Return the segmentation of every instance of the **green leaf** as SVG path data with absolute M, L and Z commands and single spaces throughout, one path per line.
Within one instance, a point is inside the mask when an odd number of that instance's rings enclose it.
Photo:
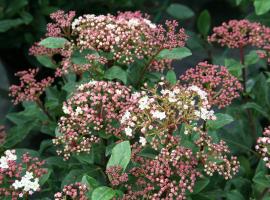
M 207 178 L 202 178 L 198 180 L 197 180 L 194 187 L 192 194 L 196 194 L 200 192 L 209 184 L 210 180 Z
M 112 67 L 108 69 L 105 73 L 105 76 L 104 77 L 109 80 L 117 79 L 122 81 L 125 85 L 127 82 L 127 76 L 128 78 L 127 72 L 120 67 L 118 66 L 112 66 Z
M 90 176 L 86 175 L 84 175 L 81 182 L 87 186 L 89 190 L 92 190 L 96 188 L 100 185 L 97 180 Z
M 57 67 L 56 64 L 54 64 L 52 60 L 49 56 L 45 55 L 38 55 L 40 56 L 36 56 L 36 58 L 39 62 L 40 63 L 44 66 L 48 68 L 55 69 Z
M 81 181 L 83 175 L 85 171 L 83 170 L 78 169 L 74 169 L 70 171 L 65 177 L 62 181 L 61 186 L 62 189 L 64 186 L 72 183 Z
M 97 56 L 99 56 L 98 52 L 95 51 L 90 49 L 86 49 L 82 51 L 76 50 L 72 53 L 71 60 L 74 64 L 82 65 L 85 64 L 89 64 L 89 60 L 87 59 L 86 58 L 87 55 L 93 54 Z
M 12 0 L 9 5 L 5 12 L 10 16 L 12 16 L 18 12 L 18 11 L 22 9 L 27 5 L 28 5 L 28 0 Z
M 184 47 L 180 47 L 178 48 L 173 48 L 172 50 L 166 49 L 162 50 L 157 56 L 156 58 L 159 60 L 164 59 L 182 59 L 191 55 L 193 54 L 191 52 L 188 48 Z
M 255 50 L 250 52 L 246 55 L 245 56 L 245 64 L 247 65 L 251 65 L 257 63 L 260 59 L 256 51 Z
M 251 109 L 255 110 L 268 119 L 270 119 L 270 116 L 266 110 L 259 105 L 253 102 L 249 102 L 243 105 L 244 110 L 245 109 Z
M 167 82 L 168 81 L 170 82 L 168 83 L 174 84 L 172 85 L 176 84 L 177 80 L 175 72 L 173 70 L 169 70 L 166 75 Z
M 129 141 L 123 141 L 125 142 L 118 143 L 112 150 L 112 154 L 107 164 L 107 168 L 111 166 L 120 166 L 125 170 L 130 161 L 131 155 L 131 149 Z
M 20 15 L 24 23 L 24 24 L 28 25 L 29 24 L 33 21 L 33 16 L 29 13 L 24 11 L 20 13 Z
M 49 37 L 47 38 L 46 38 L 39 42 L 40 45 L 45 47 L 48 48 L 62 48 L 64 47 L 66 42 L 68 42 L 68 40 L 64 38 L 56 37 Z
M 235 0 L 236 5 L 239 6 L 241 4 L 242 0 Z
M 223 127 L 224 126 L 231 123 L 231 122 L 235 120 L 230 115 L 221 113 L 217 113 L 216 115 L 217 119 L 215 120 L 208 120 L 207 123 L 207 127 L 212 130 L 216 130 Z
M 255 11 L 257 15 L 261 15 L 264 14 L 270 10 L 270 1 L 268 0 L 255 0 L 254 3 Z
M 91 196 L 91 199 L 94 200 L 111 200 L 115 195 L 116 194 L 114 190 L 111 188 L 105 186 L 101 186 L 101 187 L 96 188 L 93 192 Z
M 211 17 L 208 11 L 206 10 L 205 10 L 201 12 L 198 18 L 197 23 L 197 27 L 199 31 L 203 36 L 207 36 L 210 29 L 211 23 Z
M 269 187 L 270 183 L 270 179 L 269 175 L 266 175 L 265 172 L 261 171 L 257 173 L 256 173 L 254 177 L 253 178 L 253 182 L 254 182 L 264 187 Z
M 46 171 L 47 169 L 47 173 L 42 176 L 39 181 L 39 183 L 41 186 L 45 184 L 51 175 L 52 171 L 52 169 L 48 169 L 47 167 Z
M 225 65 L 228 69 L 229 72 L 234 76 L 238 78 L 241 78 L 242 72 L 242 68 L 244 68 L 244 67 L 240 62 L 233 59 L 225 59 Z
M 0 20 L 0 33 L 3 32 L 5 32 L 12 28 L 16 27 L 22 24 L 24 24 L 23 20 L 19 18 L 15 19 L 10 19 L 4 20 Z
M 228 200 L 245 200 L 245 199 L 241 193 L 236 190 L 232 190 L 232 191 L 226 193 L 226 196 Z
M 190 18 L 194 16 L 194 12 L 188 7 L 184 5 L 176 3 L 175 3 L 173 4 L 172 4 L 168 7 L 166 11 L 167 11 L 167 13 L 174 17 L 178 19 L 186 19 Z

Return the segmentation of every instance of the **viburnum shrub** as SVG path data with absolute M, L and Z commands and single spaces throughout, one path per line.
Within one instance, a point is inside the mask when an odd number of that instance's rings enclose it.
M 227 58 L 223 64 L 202 61 L 182 74 L 178 80 L 172 66 L 172 62 L 192 55 L 185 42 L 190 38 L 176 20 L 166 21 L 163 25 L 152 22 L 149 16 L 140 12 L 120 12 L 115 15 L 98 15 L 88 14 L 76 17 L 75 12 L 58 11 L 50 15 L 52 22 L 47 25 L 47 31 L 44 37 L 30 48 L 30 54 L 49 70 L 47 78 L 38 67 L 16 73 L 20 80 L 19 84 L 10 86 L 10 94 L 15 105 L 22 103 L 24 110 L 17 113 L 11 113 L 6 117 L 16 125 L 9 130 L 3 146 L 4 155 L 0 158 L 0 194 L 6 198 L 16 199 L 99 200 L 119 199 L 126 200 L 150 199 L 157 200 L 216 199 L 242 197 L 234 192 L 225 193 L 245 180 L 238 176 L 252 176 L 247 172 L 250 167 L 244 153 L 235 150 L 229 132 L 236 129 L 235 134 L 246 129 L 257 140 L 257 132 L 256 119 L 253 114 L 254 110 L 268 119 L 270 115 L 257 103 L 256 84 L 265 84 L 248 78 L 247 66 L 254 64 L 253 57 L 268 58 L 270 29 L 261 24 L 244 20 L 232 20 L 213 29 L 213 34 L 208 38 L 209 42 L 239 49 L 239 61 Z M 251 142 L 250 147 L 258 151 L 244 152 L 254 154 L 255 164 L 261 156 L 269 169 L 270 130 L 266 129 L 263 137 L 259 137 L 257 145 Z M 18 148 L 21 141 L 30 137 L 32 133 L 42 134 L 40 145 L 39 151 Z M 257 49 L 251 56 L 245 56 L 244 51 L 250 46 Z M 268 96 L 264 94 L 265 109 L 268 109 Z M 254 181 L 258 181 L 265 174 L 256 174 Z M 16 155 L 16 151 L 25 152 L 21 158 Z M 235 107 L 239 107 L 240 112 L 235 112 Z M 245 119 L 248 127 L 243 127 Z M 249 148 L 244 144 L 239 147 Z M 260 187 L 257 192 L 262 192 Z

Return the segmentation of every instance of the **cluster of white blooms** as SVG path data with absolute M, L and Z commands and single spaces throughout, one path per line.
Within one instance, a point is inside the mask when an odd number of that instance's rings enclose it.
M 26 171 L 26 174 L 22 177 L 20 181 L 19 180 L 15 180 L 15 181 L 12 185 L 16 190 L 19 189 L 23 189 L 24 192 L 28 192 L 30 195 L 34 193 L 32 192 L 38 191 L 40 187 L 39 183 L 39 179 L 38 178 L 34 178 L 33 173 L 34 172 L 30 172 Z
M 14 161 L 17 160 L 17 157 L 15 153 L 15 150 L 7 150 L 3 153 L 6 154 L 0 158 L 0 168 L 5 169 L 9 168 L 8 162 L 10 161 Z
M 203 102 L 202 103 L 203 105 L 199 108 L 200 109 L 195 111 L 195 115 L 200 118 L 204 120 L 215 120 L 216 118 L 216 117 L 213 110 L 209 110 L 210 105 L 209 105 L 207 97 L 207 93 L 198 87 L 194 85 L 193 85 L 188 88 L 188 90 L 190 90 L 196 92 L 200 97 Z
M 141 145 L 144 146 L 145 146 L 147 142 L 145 138 L 140 136 L 139 143 L 143 144 Z
M 148 109 L 149 109 L 149 107 L 151 103 L 152 101 L 153 103 L 153 99 L 151 99 L 147 96 L 144 96 L 140 98 L 138 102 L 139 103 L 139 107 L 141 110 Z
M 152 114 L 153 118 L 162 120 L 166 118 L 166 113 L 165 112 L 161 112 L 157 110 L 154 111 L 150 113 Z

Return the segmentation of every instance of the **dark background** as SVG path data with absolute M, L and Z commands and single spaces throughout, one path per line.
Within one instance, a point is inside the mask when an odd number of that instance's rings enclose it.
M 236 5 L 239 0 L 180 0 L 176 1 L 170 0 L 0 0 L 0 122 L 11 107 L 8 96 L 8 85 L 18 82 L 14 76 L 14 72 L 39 65 L 35 58 L 28 55 L 28 49 L 34 42 L 39 41 L 45 32 L 46 24 L 50 21 L 49 14 L 61 8 L 66 11 L 75 10 L 78 16 L 86 13 L 103 14 L 111 13 L 115 14 L 119 11 L 131 10 L 132 11 L 139 10 L 150 15 L 152 20 L 156 23 L 162 23 L 167 19 L 174 19 L 165 10 L 173 3 L 177 3 L 188 6 L 194 12 L 194 16 L 188 19 L 178 20 L 181 26 L 187 30 L 188 34 L 192 36 L 194 42 L 188 41 L 188 47 L 193 51 L 193 56 L 182 61 L 173 64 L 178 74 L 185 70 L 186 68 L 194 66 L 199 61 L 209 59 L 208 52 L 210 48 L 205 39 L 198 32 L 196 22 L 200 13 L 204 10 L 208 10 L 211 16 L 211 28 L 231 19 L 252 18 L 257 18 L 253 13 L 254 9 L 251 1 L 247 0 L 242 0 L 240 5 Z M 215 53 L 220 50 L 211 48 L 211 53 Z M 264 19 L 262 16 L 260 20 Z

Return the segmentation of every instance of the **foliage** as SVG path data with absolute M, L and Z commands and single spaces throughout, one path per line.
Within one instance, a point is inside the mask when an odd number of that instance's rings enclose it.
M 270 154 L 269 126 L 270 116 L 270 75 L 269 60 L 270 23 L 268 19 L 270 7 L 268 0 L 228 0 L 229 4 L 241 11 L 243 20 L 218 22 L 211 7 L 197 9 L 191 4 L 173 3 L 169 1 L 156 1 L 159 8 L 150 10 L 151 18 L 136 12 L 115 14 L 119 10 L 144 9 L 144 1 L 94 1 L 97 11 L 105 14 L 104 24 L 110 22 L 113 26 L 105 28 L 96 18 L 84 17 L 85 21 L 77 20 L 86 4 L 84 1 L 69 4 L 64 1 L 47 1 L 16 0 L 12 1 L 0 1 L 0 27 L 2 47 L 11 45 L 34 44 L 27 59 L 39 66 L 41 71 L 46 73 L 36 77 L 38 70 L 17 73 L 22 84 L 10 88 L 10 94 L 20 106 L 14 107 L 7 115 L 5 121 L 7 125 L 5 142 L 1 146 L 0 164 L 20 165 L 22 155 L 30 155 L 44 161 L 46 174 L 38 175 L 41 190 L 20 191 L 17 195 L 26 199 L 89 199 L 93 200 L 126 199 L 159 199 L 171 195 L 176 199 L 250 199 L 267 200 L 270 196 L 269 164 Z M 198 52 L 203 58 L 196 67 L 185 72 L 178 78 L 178 69 L 185 65 L 181 60 L 195 59 Z M 75 18 L 72 13 L 57 12 L 53 15 L 46 33 L 45 26 L 50 14 L 58 10 L 63 5 L 66 10 L 75 9 L 79 11 Z M 157 25 L 162 14 L 178 21 L 162 23 L 162 29 Z M 8 182 L 1 182 L 5 170 L 0 171 L 0 189 L 9 187 Z M 15 149 L 17 161 L 9 158 L 9 149 Z M 25 169 L 18 168 L 21 172 L 19 178 L 27 175 Z M 125 24 L 115 23 L 119 18 L 130 23 Z M 169 33 L 169 37 L 162 37 L 158 35 Z M 191 30 L 190 22 L 194 24 L 195 30 Z M 106 15 L 109 11 L 116 15 Z M 178 23 L 186 29 L 178 28 Z

